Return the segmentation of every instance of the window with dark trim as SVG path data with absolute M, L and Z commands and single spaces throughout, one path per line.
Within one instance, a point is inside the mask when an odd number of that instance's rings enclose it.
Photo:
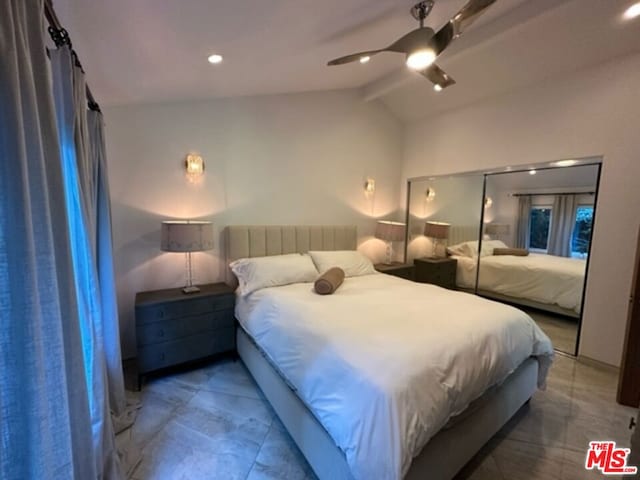
M 549 206 L 535 206 L 531 208 L 530 217 L 529 242 L 529 248 L 536 251 L 547 252 L 552 208 Z
M 571 247 L 572 256 L 577 257 L 584 257 L 588 254 L 593 220 L 593 205 L 579 205 L 576 211 L 576 216 L 573 230 Z

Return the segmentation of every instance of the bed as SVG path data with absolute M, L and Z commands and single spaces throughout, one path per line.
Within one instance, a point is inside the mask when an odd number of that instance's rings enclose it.
M 542 386 L 554 353 L 550 341 L 527 315 L 517 309 L 467 294 L 375 273 L 346 279 L 339 291 L 327 298 L 312 293 L 310 284 L 303 283 L 267 288 L 237 299 L 236 313 L 240 326 L 237 332 L 237 352 L 320 479 L 417 478 L 450 479 L 511 416 Z M 356 246 L 356 227 L 295 227 L 233 226 L 227 228 L 228 260 L 316 250 L 353 250 Z
M 585 260 L 542 254 L 531 253 L 526 256 L 498 255 L 486 255 L 480 257 L 480 273 L 478 277 L 478 294 L 503 301 L 550 311 L 574 318 L 580 318 L 586 264 Z M 457 261 L 456 283 L 460 289 L 473 290 L 476 282 L 477 256 L 468 256 L 452 255 Z

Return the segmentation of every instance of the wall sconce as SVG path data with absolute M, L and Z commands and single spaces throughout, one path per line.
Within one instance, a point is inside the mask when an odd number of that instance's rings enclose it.
M 203 158 L 199 155 L 195 154 L 188 154 L 185 160 L 186 175 L 190 182 L 195 183 L 200 179 L 204 172 L 205 166 Z
M 429 202 L 433 201 L 436 195 L 436 193 L 434 189 L 430 187 L 426 189 L 425 195 L 426 201 Z
M 484 208 L 487 209 L 491 208 L 493 204 L 493 201 L 491 197 L 486 197 L 485 200 L 484 204 Z
M 372 196 L 375 192 L 375 180 L 371 178 L 367 178 L 365 181 L 364 186 L 364 192 L 366 197 L 368 198 Z

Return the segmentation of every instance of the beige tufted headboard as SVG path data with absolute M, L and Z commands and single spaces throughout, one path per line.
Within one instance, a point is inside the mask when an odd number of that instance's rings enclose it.
M 357 246 L 357 230 L 355 226 L 324 226 L 295 226 L 263 226 L 226 226 L 227 264 L 237 259 L 242 258 L 277 255 L 292 253 L 305 253 L 311 250 L 355 250 Z
M 453 245 L 464 242 L 469 241 L 477 241 L 479 236 L 479 225 L 451 225 L 449 232 L 449 237 L 447 243 L 449 245 Z

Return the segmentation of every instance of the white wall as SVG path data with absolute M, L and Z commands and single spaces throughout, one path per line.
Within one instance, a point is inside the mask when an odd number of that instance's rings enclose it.
M 603 155 L 604 159 L 586 301 L 579 354 L 614 365 L 619 365 L 622 352 L 633 267 L 632 263 L 640 218 L 640 136 L 638 130 L 640 122 L 640 55 L 634 55 L 562 78 L 548 81 L 531 88 L 481 102 L 410 126 L 406 133 L 402 186 L 408 177 L 440 174 L 588 156 Z M 455 94 L 454 88 L 445 94 Z
M 211 100 L 207 101 L 113 107 L 105 110 L 113 216 L 115 265 L 124 357 L 135 356 L 134 298 L 137 291 L 180 286 L 184 281 L 184 258 L 181 254 L 165 253 L 159 250 L 159 233 L 161 220 L 178 218 L 207 219 L 213 221 L 218 241 L 214 251 L 194 255 L 197 282 L 224 281 L 226 274 L 222 229 L 229 224 L 357 224 L 360 236 L 360 247 L 376 261 L 384 259 L 384 243 L 371 237 L 375 227 L 375 218 L 393 218 L 398 208 L 402 138 L 401 124 L 379 103 L 364 103 L 355 91 L 330 92 Z M 199 152 L 203 157 L 207 168 L 201 184 L 190 184 L 185 177 L 182 163 L 188 152 Z M 376 180 L 376 195 L 368 200 L 364 195 L 363 184 L 368 175 Z

